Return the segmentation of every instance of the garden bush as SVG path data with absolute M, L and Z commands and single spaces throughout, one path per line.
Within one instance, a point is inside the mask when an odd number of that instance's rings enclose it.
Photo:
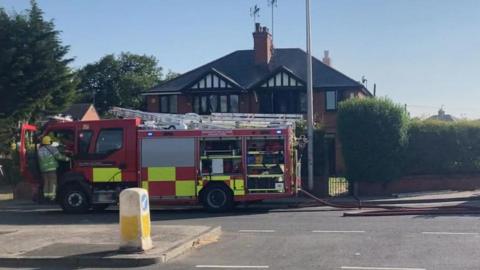
M 407 136 L 408 118 L 402 106 L 395 104 L 388 99 L 378 98 L 366 98 L 364 99 L 350 99 L 340 103 L 339 108 L 337 121 L 338 135 L 342 145 L 342 151 L 346 167 L 346 175 L 349 181 L 389 181 L 398 178 L 402 173 L 402 167 Z

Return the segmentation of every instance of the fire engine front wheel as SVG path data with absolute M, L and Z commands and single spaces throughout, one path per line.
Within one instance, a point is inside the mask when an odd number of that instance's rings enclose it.
M 84 213 L 88 211 L 90 207 L 90 201 L 85 191 L 81 187 L 76 185 L 72 185 L 67 187 L 61 195 L 61 206 L 66 213 Z
M 212 212 L 222 212 L 230 210 L 233 206 L 233 196 L 230 190 L 226 186 L 222 185 L 211 185 L 204 190 L 202 198 L 202 202 L 207 211 Z

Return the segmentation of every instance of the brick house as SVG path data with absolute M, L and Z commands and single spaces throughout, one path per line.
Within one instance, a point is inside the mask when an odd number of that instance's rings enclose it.
M 208 114 L 212 112 L 269 113 L 285 113 L 306 114 L 306 52 L 297 48 L 274 48 L 271 35 L 266 27 L 261 27 L 258 22 L 253 33 L 254 45 L 254 50 L 238 50 L 192 70 L 152 88 L 149 92 L 145 93 L 148 111 L 152 112 L 173 113 L 189 113 Z M 336 113 L 338 102 L 348 98 L 372 96 L 370 92 L 360 83 L 352 79 L 331 67 L 327 51 L 323 62 L 313 57 L 314 120 L 323 126 L 329 136 L 328 147 L 331 174 L 341 173 L 344 167 L 340 152 L 340 144 L 335 140 L 336 126 Z

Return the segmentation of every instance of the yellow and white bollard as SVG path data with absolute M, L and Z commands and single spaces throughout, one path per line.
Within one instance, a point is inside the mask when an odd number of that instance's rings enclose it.
M 124 189 L 120 194 L 120 230 L 121 238 L 120 249 L 127 251 L 144 251 L 152 248 L 150 214 L 148 193 L 145 189 L 137 188 Z

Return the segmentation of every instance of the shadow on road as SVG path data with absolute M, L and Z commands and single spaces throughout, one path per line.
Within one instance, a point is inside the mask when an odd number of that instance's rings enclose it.
M 114 208 L 106 210 L 102 212 L 91 212 L 84 214 L 65 214 L 59 207 L 52 205 L 53 206 L 37 205 L 33 203 L 24 204 L 18 205 L 12 204 L 7 207 L 0 206 L 0 225 L 53 225 L 94 224 L 113 224 L 118 223 L 118 210 Z M 283 204 L 275 204 L 271 205 L 259 203 L 254 205 L 244 206 L 240 206 L 229 212 L 223 213 L 209 213 L 199 207 L 191 207 L 159 209 L 151 209 L 151 221 L 165 221 L 186 220 L 225 217 L 246 216 L 265 214 L 272 212 L 323 212 L 340 211 L 340 210 L 326 207 L 302 208 L 292 208 L 291 205 Z

